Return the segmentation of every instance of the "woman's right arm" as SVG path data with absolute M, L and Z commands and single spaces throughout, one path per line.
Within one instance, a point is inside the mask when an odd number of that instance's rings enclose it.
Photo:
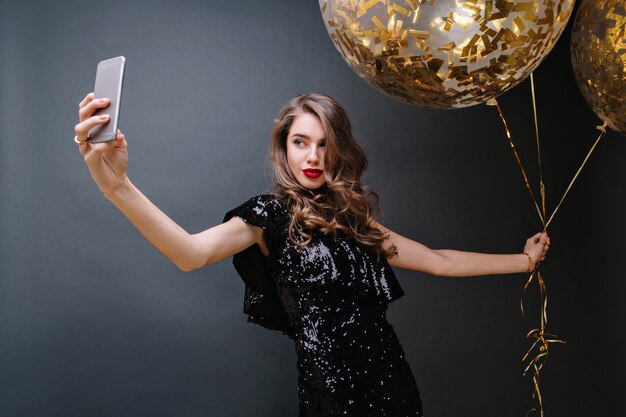
M 219 261 L 241 251 L 263 239 L 263 229 L 247 224 L 239 218 L 235 217 L 225 223 L 213 227 L 197 234 L 190 234 L 171 219 L 157 207 L 136 187 L 128 179 L 114 193 L 106 196 L 133 224 L 148 241 L 183 271 L 191 271 Z
M 88 131 L 96 125 L 106 123 L 108 119 L 92 115 L 97 109 L 108 106 L 108 101 L 94 100 L 92 92 L 79 104 L 79 122 L 75 128 L 77 139 L 82 143 L 78 146 L 93 179 L 101 191 L 133 224 L 147 240 L 183 271 L 190 271 L 219 261 L 243 250 L 255 243 L 263 244 L 263 232 L 261 228 L 249 225 L 236 217 L 227 222 L 193 235 L 188 233 L 160 210 L 130 181 L 126 174 L 128 158 L 127 150 L 128 145 L 121 131 L 112 142 L 106 143 L 92 144 L 86 141 Z

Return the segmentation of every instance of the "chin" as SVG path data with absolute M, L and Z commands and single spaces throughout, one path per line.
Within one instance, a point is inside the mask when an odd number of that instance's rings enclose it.
M 324 181 L 312 181 L 307 179 L 305 180 L 300 180 L 298 181 L 301 186 L 309 190 L 313 190 L 321 187 L 326 183 L 325 179 Z
M 314 190 L 319 188 L 323 186 L 326 183 L 322 183 L 320 184 L 301 184 L 303 188 L 305 188 L 309 190 Z

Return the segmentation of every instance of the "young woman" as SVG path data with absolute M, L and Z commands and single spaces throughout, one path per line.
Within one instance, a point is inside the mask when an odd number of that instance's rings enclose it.
M 88 129 L 107 122 L 107 117 L 93 116 L 94 111 L 109 105 L 106 99 L 95 100 L 91 93 L 81 102 L 75 140 L 94 180 L 106 198 L 119 208 L 148 240 L 183 271 L 191 271 L 234 255 L 235 267 L 246 283 L 245 311 L 251 321 L 285 333 L 294 340 L 298 357 L 300 416 L 422 416 L 422 407 L 419 392 L 401 346 L 385 315 L 388 303 L 402 296 L 403 292 L 389 265 L 439 276 L 468 276 L 530 272 L 544 259 L 549 246 L 549 236 L 540 232 L 527 240 L 522 254 L 499 255 L 432 249 L 389 230 L 375 220 L 376 195 L 360 182 L 368 162 L 363 151 L 352 135 L 350 122 L 344 109 L 332 98 L 319 94 L 302 95 L 292 98 L 281 111 L 274 125 L 270 148 L 275 181 L 275 193 L 256 196 L 227 213 L 223 223 L 197 234 L 189 234 L 152 204 L 131 182 L 126 174 L 127 143 L 122 132 L 109 144 L 90 144 L 87 140 Z

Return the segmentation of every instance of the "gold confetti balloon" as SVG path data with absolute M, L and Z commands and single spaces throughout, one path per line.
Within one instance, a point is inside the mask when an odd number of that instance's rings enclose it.
M 626 8 L 624 0 L 593 0 L 582 2 L 579 7 L 573 29 L 571 43 L 571 52 L 572 64 L 580 90 L 587 101 L 597 115 L 601 119 L 612 129 L 626 136 Z
M 545 58 L 560 36 L 571 14 L 575 0 L 530 0 L 524 1 L 482 0 L 319 0 L 322 15 L 331 39 L 347 63 L 360 77 L 379 90 L 401 101 L 422 107 L 437 108 L 460 108 L 486 102 L 518 84 Z

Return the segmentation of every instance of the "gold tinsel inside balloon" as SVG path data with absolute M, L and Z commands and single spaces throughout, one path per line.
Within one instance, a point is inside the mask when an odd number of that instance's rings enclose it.
M 574 25 L 571 42 L 572 64 L 581 92 L 598 117 L 604 121 L 612 129 L 626 135 L 626 8 L 624 0 L 586 0 L 580 5 Z
M 319 0 L 320 6 L 326 27 L 334 44 L 350 67 L 362 78 L 381 91 L 399 100 L 422 107 L 441 108 L 465 107 L 484 102 L 515 86 L 539 65 L 555 44 L 566 24 L 572 11 L 574 0 L 537 0 L 525 1 L 479 0 Z

